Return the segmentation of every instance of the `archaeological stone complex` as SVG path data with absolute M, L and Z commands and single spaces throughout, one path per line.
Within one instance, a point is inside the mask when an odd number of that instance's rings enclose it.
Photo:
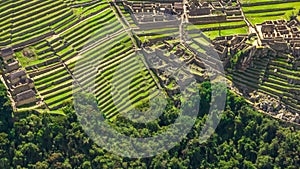
M 16 110 L 26 107 L 45 109 L 56 112 L 67 103 L 73 100 L 73 93 L 83 90 L 88 90 L 94 93 L 100 108 L 103 110 L 106 118 L 115 118 L 120 111 L 129 110 L 138 105 L 158 94 L 150 92 L 162 88 L 175 103 L 180 108 L 180 102 L 177 96 L 180 92 L 177 79 L 172 76 L 178 72 L 179 84 L 189 80 L 191 74 L 199 83 L 207 80 L 218 79 L 221 73 L 217 70 L 225 69 L 226 76 L 230 82 L 229 88 L 242 95 L 258 109 L 274 117 L 295 123 L 300 123 L 299 115 L 300 109 L 300 68 L 300 25 L 297 17 L 289 19 L 264 20 L 261 24 L 246 16 L 256 12 L 244 10 L 247 5 L 235 0 L 215 0 L 211 1 L 181 0 L 130 1 L 124 0 L 115 0 L 111 2 L 97 1 L 90 3 L 80 3 L 76 4 L 60 2 L 49 2 L 48 6 L 40 8 L 35 11 L 16 6 L 12 11 L 19 11 L 14 28 L 3 26 L 0 41 L 0 48 L 2 79 L 7 88 L 12 104 Z M 123 92 L 123 84 L 131 83 L 128 96 L 118 91 L 117 105 L 113 105 L 115 101 L 111 94 L 113 89 L 119 89 Z M 43 6 L 42 2 L 32 1 L 24 4 L 33 8 Z M 56 8 L 48 13 L 52 20 L 41 14 L 40 19 L 36 16 L 47 9 Z M 112 84 L 113 72 L 118 71 L 116 84 Z M 176 67 L 181 64 L 185 67 L 184 71 L 177 72 Z M 72 84 L 79 84 L 79 90 L 73 90 Z M 118 65 L 125 64 L 119 71 Z M 10 13 L 6 12 L 0 15 L 7 14 L 9 19 Z M 33 37 L 26 36 L 29 32 Z M 96 78 L 93 86 L 94 73 Z M 265 5 L 270 5 L 265 2 L 260 2 Z M 148 67 L 153 64 L 156 68 Z M 23 21 L 25 17 L 29 19 Z

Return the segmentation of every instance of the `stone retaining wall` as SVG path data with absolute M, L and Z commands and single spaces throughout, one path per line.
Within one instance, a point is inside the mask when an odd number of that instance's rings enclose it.
M 205 23 L 212 23 L 221 22 L 225 22 L 227 17 L 226 15 L 222 15 L 220 16 L 211 16 L 195 17 L 190 17 L 188 18 L 189 22 L 194 24 Z

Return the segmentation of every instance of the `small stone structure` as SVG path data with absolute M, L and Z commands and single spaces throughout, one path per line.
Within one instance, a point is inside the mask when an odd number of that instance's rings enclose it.
M 191 53 L 188 53 L 186 49 L 182 45 L 178 44 L 170 44 L 164 40 L 164 45 L 159 48 L 155 48 L 153 49 L 149 47 L 145 48 L 144 55 L 146 60 L 149 65 L 153 65 L 152 68 L 159 78 L 160 84 L 167 92 L 172 99 L 176 94 L 180 93 L 180 89 L 179 84 L 183 84 L 187 81 L 192 77 L 196 79 L 199 83 L 204 81 L 205 67 L 204 63 L 200 59 L 196 57 Z M 178 79 L 174 79 L 173 75 L 176 75 Z M 186 71 L 185 69 L 193 70 L 191 71 Z M 179 67 L 181 67 L 178 73 Z M 174 48 L 176 49 L 174 53 Z
M 11 72 L 15 70 L 18 70 L 20 68 L 19 63 L 17 60 L 13 60 L 12 62 L 5 64 L 4 69 L 5 73 Z
M 1 50 L 1 56 L 4 62 L 8 62 L 6 61 L 10 60 L 14 58 L 13 53 L 13 52 L 12 48 L 5 48 Z
M 36 101 L 36 94 L 33 90 L 29 89 L 31 90 L 27 90 L 23 92 L 19 93 L 14 97 L 15 103 L 17 107 L 20 106 L 32 103 L 35 103 Z

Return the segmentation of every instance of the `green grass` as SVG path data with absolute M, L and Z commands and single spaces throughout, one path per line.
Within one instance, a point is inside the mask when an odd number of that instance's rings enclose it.
M 107 2 L 103 2 L 99 1 L 97 2 L 92 5 L 84 7 L 73 8 L 73 12 L 76 13 L 74 14 L 80 18 L 84 18 L 101 11 L 109 7 L 109 4 Z
M 123 15 L 130 25 L 132 27 L 136 27 L 136 24 L 134 22 L 132 17 L 130 13 L 124 9 L 124 6 L 119 3 L 116 4 L 119 6 L 119 7 Z
M 267 2 L 276 1 L 281 2 L 284 0 L 241 0 L 241 3 L 246 4 L 251 4 L 259 2 Z
M 243 25 L 247 24 L 243 21 L 240 21 L 236 22 L 224 22 L 218 23 L 206 24 L 194 25 L 190 25 L 188 26 L 188 30 L 200 29 L 207 28 L 215 28 L 227 26 L 232 26 Z
M 221 33 L 220 35 L 222 36 L 226 36 L 240 34 L 247 34 L 248 32 L 248 27 L 244 27 L 242 28 L 230 29 L 222 30 L 220 31 Z M 219 30 L 215 30 L 213 31 L 209 31 L 203 32 L 205 35 L 211 39 L 214 39 L 219 36 L 219 31 Z
M 135 105 L 140 104 L 140 99 L 142 100 L 148 95 L 148 91 L 155 87 L 155 83 L 149 73 L 145 66 L 140 59 L 140 56 L 133 55 L 133 44 L 125 31 L 123 33 L 91 49 L 82 61 L 92 61 L 103 68 L 104 79 L 111 81 L 112 75 L 111 71 L 116 71 L 120 63 L 125 61 L 127 64 L 122 69 L 122 73 L 117 75 L 118 80 L 116 82 L 119 87 L 123 87 L 125 81 L 132 80 L 130 84 L 130 101 Z M 114 14 L 111 10 L 107 10 L 96 15 L 68 30 L 59 36 L 49 37 L 44 41 L 38 42 L 32 45 L 33 51 L 37 54 L 31 58 L 24 57 L 21 52 L 17 52 L 16 55 L 23 66 L 37 65 L 55 57 L 65 55 L 63 58 L 67 58 L 86 45 L 86 41 L 94 43 L 98 40 L 122 29 L 121 25 Z M 55 1 L 52 3 L 43 1 L 41 3 L 30 1 L 29 2 L 41 8 L 28 7 L 30 9 L 17 11 L 20 15 L 17 16 L 16 27 L 13 28 L 14 33 L 12 37 L 13 44 L 24 42 L 44 34 L 48 31 L 53 30 L 56 32 L 60 32 L 78 20 L 78 16 L 82 17 L 89 16 L 110 6 L 106 1 L 98 2 L 86 7 L 69 10 L 69 7 L 63 8 L 66 4 Z M 73 80 L 68 72 L 63 65 L 63 60 L 45 66 L 41 66 L 37 69 L 33 68 L 30 73 L 41 71 L 42 73 L 33 77 L 37 89 L 45 100 L 44 101 L 51 110 L 63 104 L 64 102 L 72 100 L 72 86 L 69 85 Z M 1 33 L 1 38 L 10 38 L 10 27 L 9 22 L 4 20 L 0 20 L 5 26 L 0 26 L 6 30 Z M 51 25 L 47 24 L 59 18 L 62 12 L 70 12 L 74 13 L 63 20 Z M 88 2 L 92 1 L 66 1 L 69 5 Z M 121 106 L 125 109 L 132 109 L 131 106 L 123 101 Z M 98 87 L 103 86 L 105 88 L 103 78 L 99 82 Z M 106 107 L 108 112 L 117 113 L 110 107 Z M 75 67 L 75 62 L 71 62 L 68 66 Z M 62 23 L 67 21 L 69 21 L 66 27 Z M 8 13 L 7 19 L 13 15 Z M 51 66 L 55 66 L 55 69 L 50 70 Z M 89 79 L 87 79 L 86 85 L 89 85 Z M 93 34 L 98 30 L 100 34 Z M 101 99 L 105 98 L 105 95 L 101 95 Z M 41 11 L 36 14 L 32 14 L 37 11 Z M 125 55 L 120 53 L 126 51 Z M 56 111 L 52 113 L 61 114 Z M 83 66 L 82 70 L 87 71 Z M 112 105 L 111 101 L 107 106 Z M 28 17 L 22 18 L 28 15 Z M 112 117 L 117 114 L 113 114 Z M 48 15 L 43 15 L 49 13 Z
M 72 4 L 73 5 L 87 3 L 93 2 L 93 0 L 64 0 L 65 2 L 71 5 Z
M 93 76 L 90 76 L 91 71 L 87 67 L 89 63 L 97 63 L 95 66 L 99 67 L 102 71 L 95 79 L 96 86 L 95 91 L 100 106 L 102 110 L 105 110 L 105 114 L 110 114 L 109 117 L 112 118 L 119 113 L 118 112 L 115 106 L 110 93 L 111 88 L 110 83 L 114 77 L 116 79 L 116 87 L 121 90 L 124 90 L 124 85 L 126 81 L 133 80 L 130 84 L 134 85 L 128 90 L 134 92 L 129 96 L 135 99 L 134 104 L 139 101 L 135 98 L 139 98 L 145 95 L 143 89 L 146 91 L 147 87 L 137 87 L 142 84 L 151 85 L 153 86 L 154 82 L 146 68 L 140 60 L 138 56 L 132 55 L 133 51 L 130 50 L 124 54 L 120 53 L 132 48 L 132 43 L 126 33 L 122 33 L 116 37 L 112 38 L 112 40 L 105 42 L 94 48 L 89 50 L 82 54 L 83 59 L 78 60 L 84 64 L 80 64 L 77 68 L 80 71 L 78 77 L 76 74 L 75 76 L 81 83 L 81 85 L 87 88 L 92 84 L 93 80 L 89 79 Z M 122 105 L 117 105 L 117 107 L 123 107 L 125 111 L 125 109 L 132 109 L 128 103 L 123 103 L 121 99 Z M 128 96 L 121 95 L 117 98 L 123 98 Z M 119 67 L 122 62 L 126 66 Z M 115 70 L 119 72 L 118 74 L 114 74 Z M 109 30 L 113 31 L 114 29 Z
M 273 20 L 284 19 L 289 20 L 292 14 L 297 15 L 299 11 L 300 7 L 300 2 L 289 2 L 287 3 L 283 3 L 266 5 L 252 6 L 246 7 L 245 5 L 243 8 L 245 15 L 249 20 L 252 24 L 256 24 L 261 23 L 267 20 Z M 275 11 L 271 11 L 263 12 L 260 10 L 277 10 Z M 269 1 L 265 1 L 263 2 L 267 2 Z M 252 0 L 251 3 L 253 3 Z
M 51 29 L 50 25 L 55 22 L 59 20 L 64 20 L 66 23 L 66 19 L 61 19 L 66 15 L 73 15 L 72 13 L 65 4 L 61 2 L 54 1 L 50 3 L 39 8 L 36 8 L 32 10 L 28 10 L 21 14 L 14 17 L 15 23 L 14 21 L 14 25 L 12 29 L 12 43 L 14 44 L 18 44 L 22 42 L 25 42 L 31 39 L 42 35 L 51 31 Z M 39 2 L 42 3 L 44 2 Z M 61 25 L 56 25 L 59 26 Z

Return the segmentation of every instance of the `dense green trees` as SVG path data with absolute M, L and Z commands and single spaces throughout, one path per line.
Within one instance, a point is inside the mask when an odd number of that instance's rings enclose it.
M 6 131 L 9 130 L 10 127 L 12 127 L 12 120 L 11 113 L 12 111 L 9 100 L 7 97 L 6 89 L 4 85 L 0 81 L 0 118 L 1 116 L 0 125 L 0 132 Z
M 206 113 L 199 113 L 199 117 L 196 122 L 193 128 L 184 140 L 179 144 L 169 151 L 151 158 L 139 159 L 134 159 L 122 158 L 108 152 L 97 146 L 83 131 L 80 125 L 77 121 L 77 117 L 71 105 L 64 108 L 65 116 L 52 116 L 48 114 L 36 115 L 30 113 L 27 117 L 13 120 L 11 116 L 11 111 L 5 91 L 5 87 L 1 86 L 0 98 L 1 110 L 0 122 L 1 126 L 0 131 L 0 168 L 102 168 L 166 168 L 272 168 L 299 168 L 300 164 L 300 131 L 292 127 L 284 127 L 278 122 L 252 110 L 245 102 L 242 98 L 238 97 L 230 92 L 227 97 L 227 107 L 220 123 L 214 134 L 207 142 L 200 144 L 198 137 L 206 118 Z M 123 122 L 114 124 L 115 128 L 123 129 L 127 135 L 146 136 L 150 133 L 156 132 L 165 127 L 167 123 L 163 123 L 161 120 L 170 122 L 176 115 L 176 109 L 169 107 L 167 111 L 161 116 L 161 119 L 146 125 L 139 125 L 125 120 L 127 119 L 118 119 Z M 210 101 L 210 84 L 204 83 L 201 88 L 200 92 L 202 109 L 206 111 Z

